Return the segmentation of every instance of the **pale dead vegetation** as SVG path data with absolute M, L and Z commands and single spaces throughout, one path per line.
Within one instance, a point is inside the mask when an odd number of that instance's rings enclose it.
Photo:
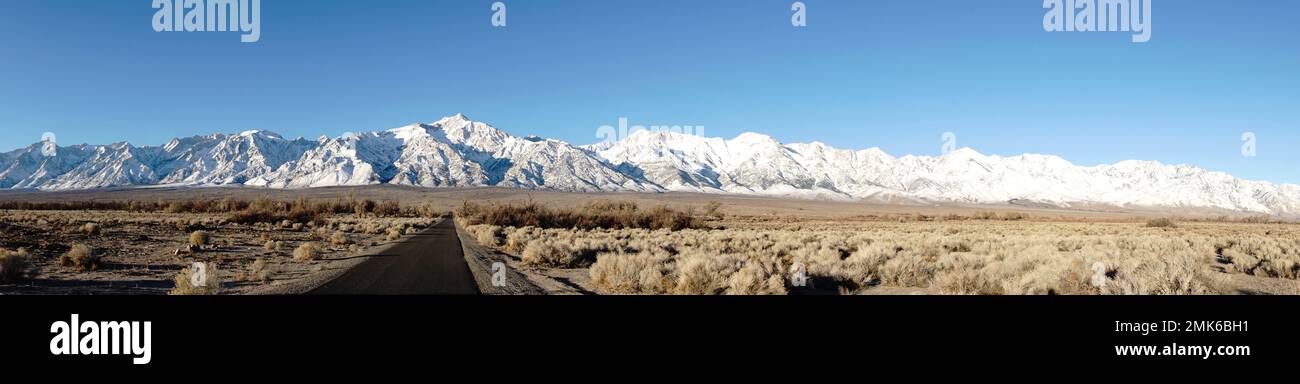
M 170 295 L 215 295 L 221 292 L 221 283 L 217 265 L 210 263 L 205 263 L 202 269 L 203 276 L 194 276 L 201 271 L 194 270 L 193 266 L 184 268 L 174 279 L 175 284 L 175 288 L 167 293 Z M 196 280 L 200 284 L 195 284 Z
M 330 236 L 330 240 L 331 244 L 337 246 L 353 244 L 344 231 L 339 231 L 334 233 Z
M 60 265 L 66 267 L 74 268 L 83 271 L 92 271 L 98 269 L 100 262 L 100 256 L 96 254 L 94 249 L 84 244 L 74 244 L 60 258 Z
M 297 261 L 312 261 L 320 259 L 320 252 L 319 247 L 317 247 L 315 243 L 304 243 L 294 250 L 293 255 L 293 259 Z
M 83 226 L 82 231 L 86 234 L 90 236 L 97 236 L 101 235 L 101 226 L 97 223 L 85 223 Z
M 207 246 L 211 240 L 211 236 L 207 232 L 203 231 L 196 231 L 191 233 L 189 237 L 190 244 L 199 247 Z
M 30 266 L 28 259 L 29 255 L 25 248 L 20 248 L 16 250 L 0 249 L 0 283 L 16 282 L 26 277 Z
M 402 229 L 394 228 L 389 228 L 385 240 L 390 241 L 395 241 L 400 239 L 403 235 Z
M 265 282 L 270 280 L 272 272 L 266 260 L 259 258 L 249 265 L 249 268 L 244 277 L 248 281 L 256 281 Z

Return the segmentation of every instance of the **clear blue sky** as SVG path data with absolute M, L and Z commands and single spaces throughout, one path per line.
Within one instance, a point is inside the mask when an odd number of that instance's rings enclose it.
M 490 1 L 422 1 L 262 0 L 261 42 L 241 45 L 237 33 L 155 33 L 149 0 L 5 0 L 0 7 L 0 149 L 9 150 L 36 142 L 46 130 L 57 134 L 60 144 L 128 142 L 140 145 L 159 145 L 174 136 L 267 129 L 295 138 L 384 129 L 461 112 L 519 135 L 536 134 L 580 144 L 596 142 L 596 128 L 627 116 L 633 123 L 703 125 L 707 135 L 729 137 L 745 131 L 765 132 L 785 142 L 821 141 L 842 148 L 880 147 L 893 154 L 938 154 L 945 130 L 957 133 L 959 143 L 989 154 L 1052 153 L 1086 166 L 1134 158 L 1193 164 L 1251 179 L 1300 183 L 1300 22 L 1300 2 L 1289 0 L 1155 0 L 1152 41 L 1131 44 L 1128 33 L 1045 33 L 1040 0 L 808 0 L 808 27 L 790 27 L 791 1 L 739 0 L 509 1 L 507 28 L 492 28 Z M 1257 133 L 1259 157 L 1242 158 L 1240 136 L 1245 130 Z

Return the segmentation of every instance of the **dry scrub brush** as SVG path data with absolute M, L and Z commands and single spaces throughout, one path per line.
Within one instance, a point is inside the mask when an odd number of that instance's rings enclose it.
M 4 249 L 0 249 L 0 283 L 11 283 L 27 277 L 30 264 L 28 259 L 29 255 L 25 248 L 20 248 L 15 251 Z
M 339 231 L 333 233 L 330 237 L 330 241 L 332 245 L 340 246 L 343 245 L 348 245 L 352 243 L 347 234 L 343 231 Z
M 1154 228 L 1175 228 L 1176 226 L 1172 219 L 1166 218 L 1155 218 L 1147 221 L 1146 226 Z
M 399 228 L 390 228 L 386 235 L 385 240 L 390 241 L 395 241 L 400 239 L 403 235 L 403 231 Z
M 699 224 L 691 211 L 680 211 L 661 206 L 646 210 L 639 209 L 635 203 L 615 201 L 598 201 L 589 203 L 577 209 L 556 209 L 548 208 L 532 201 L 516 204 L 500 204 L 482 205 L 466 201 L 456 210 L 456 215 L 463 220 L 467 226 L 482 224 L 501 226 L 576 229 L 593 229 L 600 228 L 613 229 L 634 228 L 679 230 L 699 227 Z
M 101 235 L 102 231 L 101 226 L 97 223 L 85 223 L 81 231 L 90 236 L 97 236 Z
M 61 255 L 59 264 L 64 267 L 70 267 L 82 271 L 89 271 L 96 270 L 100 264 L 100 256 L 96 254 L 94 249 L 84 244 L 74 244 L 68 251 Z
M 319 247 L 314 243 L 304 243 L 293 251 L 293 259 L 299 261 L 310 261 L 317 260 L 321 257 Z
M 251 263 L 248 270 L 245 275 L 245 280 L 250 281 L 258 281 L 265 282 L 271 280 L 271 272 L 268 263 L 263 259 L 258 258 Z
M 192 245 L 201 247 L 210 244 L 211 236 L 207 232 L 203 231 L 195 231 L 189 235 L 189 241 Z
M 175 285 L 174 289 L 168 292 L 169 295 L 214 295 L 220 292 L 221 284 L 218 273 L 217 266 L 215 263 L 201 263 L 204 267 L 199 270 L 193 270 L 193 266 L 184 268 L 174 279 Z M 198 276 L 195 275 L 201 273 L 204 275 Z

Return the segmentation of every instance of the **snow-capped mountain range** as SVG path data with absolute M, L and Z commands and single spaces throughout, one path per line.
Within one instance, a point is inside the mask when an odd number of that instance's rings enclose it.
M 249 131 L 234 135 L 218 134 L 175 139 L 165 145 L 136 147 L 128 144 L 62 146 L 51 153 L 40 143 L 0 155 L 0 188 L 56 191 L 159 185 L 192 186 L 246 186 L 288 188 L 388 184 L 442 188 L 488 186 L 582 192 L 663 192 L 668 191 L 768 195 L 849 200 L 943 202 L 990 204 L 1021 202 L 1059 206 L 1094 206 L 1176 208 L 1210 208 L 1285 216 L 1300 216 L 1300 186 L 1245 180 L 1187 165 L 1167 165 L 1150 161 L 1125 161 L 1111 165 L 1078 166 L 1056 156 L 1028 154 L 1012 157 L 986 156 L 966 147 L 938 157 L 912 156 L 894 157 L 879 149 L 841 150 L 821 143 L 784 144 L 762 134 L 746 133 L 730 140 L 666 132 L 639 131 L 620 141 L 584 146 L 533 137 L 518 137 L 458 114 L 430 123 L 331 138 L 289 140 L 268 131 Z

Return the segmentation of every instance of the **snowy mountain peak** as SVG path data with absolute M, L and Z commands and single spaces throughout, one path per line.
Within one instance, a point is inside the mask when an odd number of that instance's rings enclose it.
M 666 130 L 659 130 L 637 129 L 628 134 L 628 140 L 651 141 L 674 140 L 685 138 L 683 134 Z
M 459 127 L 476 123 L 463 114 L 457 112 L 457 114 L 439 119 L 431 124 L 430 125 L 445 127 Z
M 449 141 L 479 147 L 494 147 L 500 145 L 507 139 L 513 137 L 506 133 L 488 124 L 468 120 L 462 115 L 459 114 L 439 120 L 431 125 L 436 129 Z
M 963 160 L 966 159 L 976 159 L 985 157 L 983 154 L 969 147 L 963 147 L 951 151 L 941 156 L 941 157 L 946 158 Z
M 426 137 L 429 135 L 429 131 L 432 127 L 419 123 L 416 123 L 404 126 L 387 130 L 386 132 L 392 133 L 397 137 L 406 140 L 417 137 Z
M 877 147 L 870 148 L 859 151 L 859 154 L 865 157 L 886 158 L 893 158 L 893 156 L 889 154 L 885 151 Z
M 781 144 L 776 140 L 770 136 L 753 132 L 744 132 L 733 139 L 728 141 L 740 144 Z

